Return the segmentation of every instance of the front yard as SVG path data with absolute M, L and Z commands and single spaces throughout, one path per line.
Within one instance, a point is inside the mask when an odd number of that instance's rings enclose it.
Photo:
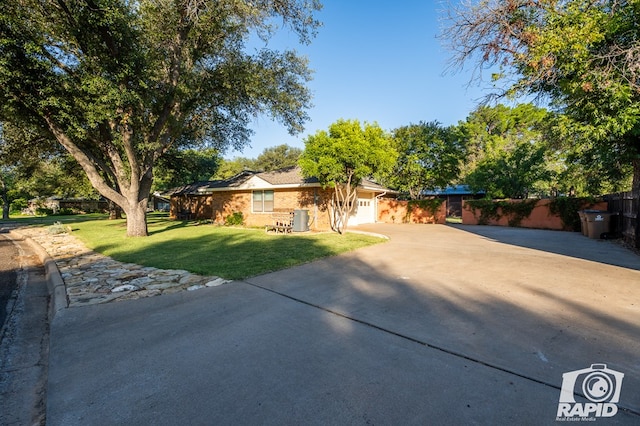
M 165 215 L 151 214 L 148 220 L 149 236 L 144 238 L 126 238 L 126 224 L 124 220 L 108 220 L 103 215 L 49 217 L 42 219 L 20 219 L 15 222 L 37 226 L 46 226 L 58 221 L 70 226 L 73 235 L 80 239 L 86 246 L 115 260 L 166 269 L 181 269 L 203 275 L 213 275 L 229 279 L 240 279 L 287 268 L 328 256 L 335 255 L 386 241 L 372 236 L 349 233 L 342 235 L 334 233 L 295 233 L 284 235 L 265 234 L 265 229 L 226 227 L 169 220 Z

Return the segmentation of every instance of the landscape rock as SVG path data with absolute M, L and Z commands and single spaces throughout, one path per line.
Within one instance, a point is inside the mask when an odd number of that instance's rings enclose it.
M 175 293 L 181 291 L 194 291 L 202 288 L 219 286 L 231 281 L 217 277 L 205 277 L 182 270 L 166 270 L 129 263 L 119 262 L 101 254 L 93 252 L 71 234 L 49 234 L 45 228 L 24 227 L 19 229 L 19 232 L 37 242 L 56 263 L 65 284 L 70 307 L 92 305 L 116 301 L 129 300 Z

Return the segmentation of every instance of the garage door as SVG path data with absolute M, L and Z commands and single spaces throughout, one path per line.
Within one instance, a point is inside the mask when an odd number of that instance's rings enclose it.
M 374 209 L 373 200 L 370 198 L 359 198 L 357 202 L 356 210 L 351 216 L 349 220 L 349 226 L 354 226 L 360 224 L 371 223 L 375 222 L 374 217 Z

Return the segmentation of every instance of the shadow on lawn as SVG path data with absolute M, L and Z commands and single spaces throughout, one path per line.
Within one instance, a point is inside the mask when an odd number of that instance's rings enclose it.
M 182 269 L 201 275 L 213 275 L 229 279 L 240 279 L 295 266 L 321 258 L 338 254 L 350 250 L 354 236 L 349 239 L 341 236 L 329 237 L 316 234 L 304 235 L 265 235 L 263 230 L 212 228 L 208 225 L 200 225 L 206 229 L 204 234 L 191 235 L 174 232 L 170 240 L 156 241 L 148 240 L 144 246 L 134 248 L 117 243 L 99 244 L 95 247 L 95 251 L 108 254 L 116 260 L 165 269 Z M 193 226 L 183 222 L 178 222 L 167 227 L 151 232 L 152 236 Z M 356 244 L 356 248 L 367 244 Z

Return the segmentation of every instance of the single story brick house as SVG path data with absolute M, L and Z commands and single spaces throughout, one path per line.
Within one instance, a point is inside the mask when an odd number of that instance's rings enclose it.
M 224 223 L 225 218 L 237 212 L 241 212 L 246 226 L 262 226 L 271 224 L 274 213 L 292 212 L 297 209 L 308 209 L 309 225 L 310 230 L 329 230 L 333 188 L 323 189 L 316 178 L 305 178 L 299 167 L 295 166 L 275 171 L 265 172 L 244 171 L 231 178 L 223 180 L 198 182 L 171 190 L 167 194 L 170 198 L 170 214 L 171 218 L 208 219 L 216 223 Z M 378 202 L 381 197 L 395 192 L 369 180 L 365 180 L 357 187 L 358 199 L 357 204 L 349 221 L 349 226 L 367 223 L 376 223 L 378 216 Z

